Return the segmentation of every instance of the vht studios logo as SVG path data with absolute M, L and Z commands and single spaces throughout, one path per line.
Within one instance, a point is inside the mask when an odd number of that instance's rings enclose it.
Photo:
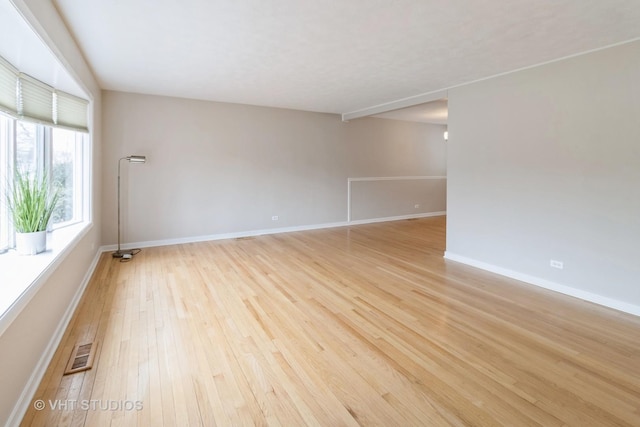
M 33 404 L 34 408 L 39 411 L 48 408 L 52 410 L 67 410 L 72 411 L 76 410 L 93 411 L 139 411 L 143 409 L 143 401 L 121 400 L 36 400 Z

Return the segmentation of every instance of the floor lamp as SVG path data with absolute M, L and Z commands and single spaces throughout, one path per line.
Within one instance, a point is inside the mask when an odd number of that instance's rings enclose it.
M 129 163 L 140 164 L 146 162 L 146 156 L 136 155 L 131 155 L 129 156 L 120 158 L 118 162 L 117 190 L 118 206 L 118 214 L 117 218 L 118 226 L 118 243 L 117 250 L 111 255 L 115 258 L 119 258 L 122 260 L 129 260 L 141 250 L 137 249 L 121 250 L 121 214 L 120 191 L 121 161 L 126 159 Z

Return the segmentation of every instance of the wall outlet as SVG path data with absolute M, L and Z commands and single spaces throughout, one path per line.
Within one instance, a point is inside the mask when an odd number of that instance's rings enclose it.
M 279 219 L 279 217 L 277 216 L 273 216 L 271 217 L 272 221 L 278 221 Z
M 414 207 L 415 209 L 419 209 L 420 208 L 420 204 L 415 204 Z
M 550 267 L 559 269 L 563 269 L 563 262 L 561 261 L 551 259 L 550 262 Z

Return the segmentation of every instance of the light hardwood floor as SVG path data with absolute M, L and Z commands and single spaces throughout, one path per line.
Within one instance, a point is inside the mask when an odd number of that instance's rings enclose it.
M 29 409 L 22 425 L 151 426 L 310 425 L 453 426 L 640 426 L 640 318 L 544 290 L 443 259 L 445 218 L 434 218 L 145 249 L 131 262 L 122 264 L 105 253 L 34 399 L 44 399 L 45 410 Z M 61 376 L 74 345 L 96 340 L 100 346 L 92 370 Z M 66 402 L 67 410 L 51 409 L 51 402 Z M 126 410 L 137 404 L 141 410 Z

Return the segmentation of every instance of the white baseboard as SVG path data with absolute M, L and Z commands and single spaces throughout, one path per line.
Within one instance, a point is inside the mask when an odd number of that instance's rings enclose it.
M 458 262 L 514 279 L 557 292 L 584 300 L 633 315 L 640 316 L 640 306 L 628 303 L 614 299 L 590 292 L 564 285 L 544 279 L 497 266 L 446 251 L 444 257 L 446 259 Z
M 73 297 L 41 357 L 31 375 L 5 426 L 19 426 L 35 394 L 58 347 L 89 282 L 95 270 L 101 255 L 101 251 L 97 251 L 79 287 Z
M 368 219 L 358 220 L 351 220 L 347 225 L 355 225 L 376 223 L 383 222 L 413 219 L 431 217 L 438 216 L 442 216 L 446 215 L 446 211 L 436 211 L 438 212 L 433 212 L 407 215 L 388 217 Z
M 436 212 L 399 216 L 361 220 L 318 224 L 310 225 L 266 229 L 208 235 L 195 236 L 180 238 L 165 239 L 121 244 L 122 249 L 144 248 L 162 246 L 190 243 L 249 237 L 254 237 L 264 235 L 303 231 L 314 230 L 382 222 L 402 220 L 446 215 L 446 212 Z M 100 248 L 101 252 L 115 251 L 118 245 L 105 245 Z
M 280 228 L 256 230 L 208 235 L 193 236 L 181 238 L 164 239 L 121 244 L 121 249 L 143 248 L 172 245 L 210 241 L 240 238 L 282 233 L 320 229 L 338 227 L 349 225 L 345 222 L 337 222 L 335 223 L 329 223 L 305 226 L 285 227 Z M 107 245 L 101 247 L 101 251 L 105 252 L 110 251 L 115 251 L 118 245 Z

